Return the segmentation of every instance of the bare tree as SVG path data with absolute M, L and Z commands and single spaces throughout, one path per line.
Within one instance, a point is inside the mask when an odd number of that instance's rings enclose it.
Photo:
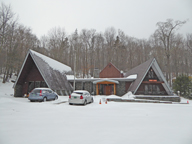
M 13 43 L 14 33 L 17 23 L 14 17 L 14 15 L 12 11 L 10 6 L 7 6 L 2 3 L 0 9 L 0 40 L 1 38 L 0 47 L 0 53 L 2 53 L 6 56 L 5 57 L 4 64 L 2 64 L 4 68 L 3 74 L 4 72 L 3 83 L 7 82 L 8 76 L 13 70 L 12 67 L 13 67 L 12 60 L 13 48 L 14 50 Z M 0 54 L 1 55 L 3 54 Z
M 187 57 L 189 61 L 189 73 L 191 73 L 192 75 L 192 32 L 191 34 L 187 34 L 186 42 L 185 43 L 187 51 Z
M 104 35 L 106 43 L 106 49 L 107 53 L 106 57 L 107 59 L 107 63 L 115 61 L 114 56 L 115 54 L 116 56 L 116 52 L 114 50 L 114 46 L 115 42 L 116 32 L 115 28 L 111 27 L 112 28 L 107 28 L 104 33 Z
M 165 22 L 158 22 L 157 25 L 158 29 L 155 32 L 155 33 L 158 37 L 160 41 L 161 41 L 163 45 L 164 51 L 166 58 L 166 63 L 167 61 L 166 67 L 167 65 L 166 72 L 166 80 L 168 81 L 170 78 L 170 73 L 171 69 L 170 64 L 171 48 L 171 37 L 173 37 L 175 31 L 184 24 L 186 23 L 186 21 L 182 21 L 176 20 L 178 21 L 173 21 L 173 19 L 167 19 L 167 21 Z

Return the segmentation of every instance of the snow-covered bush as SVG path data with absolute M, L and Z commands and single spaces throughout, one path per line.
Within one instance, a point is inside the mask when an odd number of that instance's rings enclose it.
M 192 99 L 192 94 L 191 96 L 192 92 L 192 80 L 189 76 L 185 75 L 181 75 L 177 77 L 173 84 L 173 89 L 175 93 L 178 93 L 179 90 L 180 94 L 180 95 L 186 98 L 188 98 Z

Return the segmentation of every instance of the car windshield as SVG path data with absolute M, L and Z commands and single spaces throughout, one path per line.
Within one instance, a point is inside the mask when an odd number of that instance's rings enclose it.
M 81 92 L 72 92 L 78 94 L 84 94 Z
M 41 90 L 39 89 L 37 90 L 33 90 L 32 93 L 36 93 L 34 94 L 39 93 L 40 93 Z

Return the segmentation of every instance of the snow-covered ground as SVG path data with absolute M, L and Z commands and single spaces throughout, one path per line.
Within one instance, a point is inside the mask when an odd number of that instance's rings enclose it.
M 13 95 L 12 83 L 2 84 L 0 81 L 0 144 L 129 144 L 192 144 L 192 101 L 189 101 L 189 104 L 165 104 L 143 103 L 125 103 L 111 102 L 99 104 L 100 99 L 103 100 L 106 96 L 98 96 L 94 97 L 95 102 L 93 104 L 89 104 L 85 106 L 80 106 L 68 105 L 67 101 L 68 97 L 64 96 L 60 96 L 58 100 L 41 103 L 42 102 L 35 102 L 31 103 L 27 98 L 14 98 Z M 113 98 L 117 96 L 109 96 Z

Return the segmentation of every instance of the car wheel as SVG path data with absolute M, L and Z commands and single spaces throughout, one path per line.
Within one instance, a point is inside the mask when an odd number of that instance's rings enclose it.
M 69 103 L 69 105 L 74 105 L 71 103 Z
M 43 102 L 46 102 L 47 100 L 47 98 L 45 96 L 43 99 Z
M 86 105 L 87 103 L 87 101 L 85 100 L 83 105 Z
M 30 100 L 30 102 L 35 102 L 32 100 Z
M 55 99 L 56 100 L 59 98 L 56 96 Z

